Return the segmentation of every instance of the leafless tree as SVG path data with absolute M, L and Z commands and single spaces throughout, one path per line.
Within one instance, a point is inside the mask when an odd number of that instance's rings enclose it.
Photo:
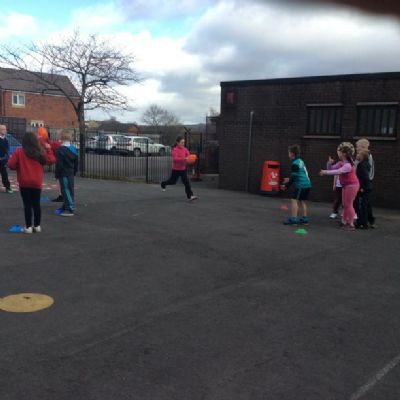
M 77 30 L 70 35 L 59 38 L 56 42 L 40 43 L 16 46 L 0 45 L 0 63 L 5 66 L 27 71 L 34 81 L 40 81 L 44 84 L 57 89 L 68 99 L 76 113 L 79 124 L 80 138 L 80 152 L 84 155 L 85 147 L 85 111 L 100 108 L 105 110 L 120 109 L 129 109 L 129 102 L 126 96 L 118 91 L 118 87 L 140 82 L 139 76 L 133 67 L 135 60 L 132 55 L 114 47 L 109 41 L 101 39 L 96 35 L 84 36 Z M 67 75 L 78 91 L 78 96 L 66 91 L 64 86 L 59 84 L 60 75 Z M 85 169 L 84 163 L 81 161 L 81 172 L 84 173 Z
M 161 107 L 156 104 L 151 104 L 148 108 L 142 115 L 142 120 L 145 124 L 153 127 L 168 126 L 175 126 L 180 125 L 179 119 L 176 115 L 169 111 Z

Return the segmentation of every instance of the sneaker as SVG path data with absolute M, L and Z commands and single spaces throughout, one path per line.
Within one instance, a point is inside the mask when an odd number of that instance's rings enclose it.
M 63 202 L 64 200 L 62 195 L 59 195 L 58 197 L 50 201 L 55 202 Z
M 161 184 L 161 188 L 164 193 L 166 190 L 165 184 L 162 182 Z
M 28 234 L 32 234 L 33 232 L 33 231 L 32 227 L 27 228 L 25 227 L 23 231 L 23 233 Z
M 6 191 L 6 193 L 10 194 L 14 193 L 12 189 L 11 188 L 7 188 Z
M 37 233 L 41 233 L 41 227 L 39 226 L 35 226 L 37 227 L 33 227 L 33 232 Z
M 304 225 L 308 225 L 309 223 L 309 218 L 306 216 L 304 216 L 299 219 L 299 224 Z
M 283 222 L 284 225 L 297 225 L 298 223 L 297 218 L 291 217 L 289 218 L 284 221 Z
M 372 224 L 371 224 L 368 226 L 372 229 L 377 229 L 377 225 L 374 223 Z
M 70 217 L 74 216 L 74 212 L 65 210 L 66 211 L 62 211 L 59 215 L 63 217 Z
M 189 198 L 189 202 L 190 200 L 191 202 L 197 200 L 198 198 L 198 197 L 193 195 Z
M 338 215 L 337 213 L 331 213 L 329 217 L 331 219 L 336 219 Z

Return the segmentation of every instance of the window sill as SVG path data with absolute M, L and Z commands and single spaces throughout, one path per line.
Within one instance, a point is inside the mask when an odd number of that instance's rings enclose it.
M 20 105 L 12 104 L 12 107 L 15 108 L 25 108 L 25 105 Z
M 397 141 L 397 137 L 393 137 L 375 136 L 354 136 L 353 139 L 357 140 L 365 138 L 366 139 L 373 141 Z
M 329 140 L 336 139 L 341 139 L 341 136 L 329 135 L 305 135 L 304 134 L 303 139 L 331 139 Z

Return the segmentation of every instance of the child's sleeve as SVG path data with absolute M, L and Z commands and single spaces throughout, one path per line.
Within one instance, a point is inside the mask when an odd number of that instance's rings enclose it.
M 15 170 L 18 168 L 19 160 L 19 152 L 17 149 L 11 156 L 11 157 L 8 162 L 8 164 L 7 164 L 10 169 Z
M 326 175 L 339 175 L 351 172 L 352 167 L 350 163 L 345 163 L 344 165 L 339 168 L 335 169 L 330 169 L 325 171 L 326 173 Z
M 55 164 L 56 160 L 53 150 L 50 148 L 46 148 L 46 165 L 51 165 Z

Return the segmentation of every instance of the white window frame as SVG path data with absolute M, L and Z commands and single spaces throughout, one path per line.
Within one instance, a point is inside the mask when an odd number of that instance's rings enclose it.
M 12 106 L 15 107 L 25 107 L 26 102 L 26 98 L 24 93 L 14 92 L 12 94 Z M 17 97 L 17 101 L 15 103 L 15 97 Z
M 44 121 L 42 120 L 31 120 L 30 124 L 32 128 L 33 127 L 44 127 Z

